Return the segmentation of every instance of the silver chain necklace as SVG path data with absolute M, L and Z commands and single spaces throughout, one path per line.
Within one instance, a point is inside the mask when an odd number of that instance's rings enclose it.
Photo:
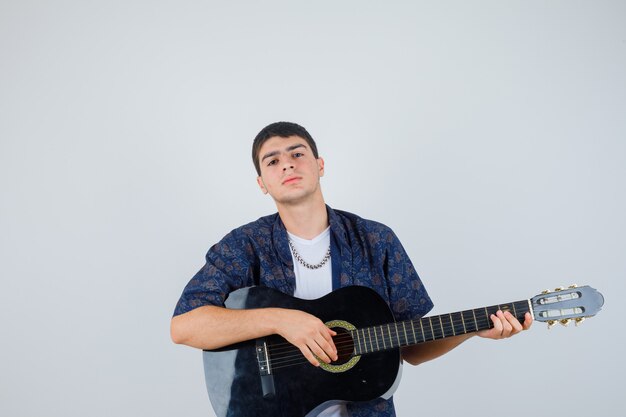
M 327 263 L 331 256 L 331 251 L 330 244 L 325 256 L 322 261 L 317 264 L 313 265 L 306 262 L 297 251 L 291 239 L 288 237 L 288 242 L 293 255 L 296 260 L 303 266 L 308 269 L 312 269 L 313 270 L 321 268 Z

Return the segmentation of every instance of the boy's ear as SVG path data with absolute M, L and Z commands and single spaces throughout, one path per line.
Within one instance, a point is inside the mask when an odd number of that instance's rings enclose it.
M 319 176 L 322 177 L 323 177 L 324 173 L 324 161 L 322 157 L 318 157 L 317 160 L 319 171 Z
M 268 192 L 263 181 L 262 177 L 260 176 L 257 177 L 257 182 L 260 188 L 263 193 L 263 194 L 267 194 Z

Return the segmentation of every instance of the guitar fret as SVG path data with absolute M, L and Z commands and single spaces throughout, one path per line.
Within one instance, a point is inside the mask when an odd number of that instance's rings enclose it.
M 486 320 L 487 322 L 487 328 L 491 328 L 490 323 L 489 314 L 487 310 L 487 307 L 484 307 Z
M 414 325 L 414 321 L 412 319 L 411 321 L 411 326 L 413 337 L 413 343 L 417 343 L 417 339 L 415 333 Z
M 467 333 L 467 331 L 464 318 L 463 315 L 462 311 L 460 314 L 460 315 L 462 322 L 463 328 L 463 332 L 466 333 Z
M 443 338 L 451 336 L 451 333 L 454 333 L 453 328 L 453 324 L 451 320 L 451 316 L 447 314 L 445 315 L 441 315 L 440 318 L 440 322 L 442 325 L 442 334 Z
M 423 327 L 422 322 L 422 320 L 419 321 L 420 325 L 420 328 L 422 336 L 422 341 L 426 341 L 426 337 L 425 336 Z
M 435 340 L 435 335 L 434 328 L 432 324 L 432 320 L 431 317 L 428 317 L 428 322 L 429 326 L 430 334 L 432 340 Z
M 364 353 L 367 353 L 367 341 L 365 335 L 365 329 L 361 329 L 363 341 L 364 341 Z
M 450 313 L 450 315 L 452 323 L 453 331 L 455 335 L 465 334 L 466 333 L 463 322 L 462 316 L 460 312 Z
M 368 326 L 368 334 L 370 345 L 370 351 L 372 352 L 374 351 L 372 342 L 370 329 Z
M 486 307 L 485 306 L 486 316 L 485 318 L 486 322 L 486 329 L 490 329 L 494 327 L 494 325 L 490 317 L 492 315 L 496 315 L 496 314 L 498 310 L 502 310 L 501 306 L 497 305 Z
M 373 329 L 374 331 L 376 342 L 377 347 L 377 351 L 380 351 L 380 348 L 377 334 L 375 326 Z
M 384 328 L 381 324 L 380 329 L 381 327 L 381 339 L 383 343 L 383 349 L 388 349 L 386 348 L 384 332 Z
M 458 331 L 457 326 L 458 326 L 458 322 L 455 318 L 455 315 L 454 317 L 452 312 L 448 315 L 450 316 L 452 330 L 454 336 L 461 334 L 462 334 L 462 330 L 460 331 Z M 454 313 L 454 314 L 458 314 L 459 313 Z
M 454 326 L 454 321 L 452 317 L 452 315 L 450 312 L 449 316 L 451 324 L 453 335 L 456 336 L 456 332 Z
M 470 311 L 466 310 L 461 312 L 461 316 L 463 324 L 464 332 L 467 333 L 471 332 L 471 317 L 469 317 L 469 312 Z
M 404 335 L 405 337 L 405 345 L 409 345 L 408 336 L 407 337 L 405 322 L 403 321 L 402 323 Z
M 361 344 L 358 329 L 354 332 L 356 333 L 358 349 L 358 354 L 362 354 L 363 352 L 362 348 L 361 350 Z
M 484 312 L 484 323 L 478 328 L 481 329 L 489 329 L 492 327 L 493 323 L 492 323 L 490 318 L 490 314 L 487 307 L 485 307 L 483 308 Z
M 475 311 L 473 308 L 472 313 L 473 317 L 475 326 L 475 331 L 479 331 L 477 330 L 479 329 L 478 324 L 475 313 Z
M 394 323 L 396 338 L 398 341 L 398 347 L 402 346 L 401 345 L 401 342 L 399 337 L 399 333 L 397 325 L 398 324 L 394 322 Z
M 433 334 L 433 340 L 440 339 L 441 337 L 441 331 L 440 333 L 441 328 L 437 329 L 437 327 L 433 325 L 432 320 L 431 318 L 430 322 L 431 326 L 431 330 Z
M 428 317 L 429 322 L 430 326 L 431 336 L 434 341 L 435 339 L 434 330 L 433 328 L 432 321 L 431 317 Z
M 387 349 L 391 349 L 393 346 L 393 344 L 391 342 L 391 329 L 389 328 L 389 324 L 387 324 L 387 337 L 385 337 L 385 339 L 387 342 Z
M 465 320 L 466 318 L 466 325 L 468 332 L 477 330 L 475 319 L 473 312 L 473 310 L 465 310 L 462 314 L 464 318 Z M 473 322 L 473 328 L 471 327 Z
M 447 337 L 445 336 L 445 332 L 442 320 L 442 316 L 440 316 L 442 315 L 438 316 L 441 329 L 442 334 L 442 338 L 443 338 Z

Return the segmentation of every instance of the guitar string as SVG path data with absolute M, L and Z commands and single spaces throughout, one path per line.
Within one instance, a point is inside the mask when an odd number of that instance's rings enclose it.
M 274 363 L 279 363 L 284 360 L 288 360 L 293 357 L 303 357 L 300 350 L 295 346 L 290 344 L 279 349 L 275 349 L 275 346 L 270 346 L 270 360 Z M 362 343 L 372 346 L 377 343 L 378 347 L 383 346 L 389 346 L 389 348 L 393 348 L 398 347 L 403 344 L 402 341 L 407 342 L 404 336 L 400 336 L 400 345 L 398 345 L 399 337 L 394 335 L 393 335 L 376 338 L 378 339 L 370 338 Z M 341 341 L 335 341 L 335 345 L 339 351 L 345 352 L 343 351 L 353 352 L 355 346 L 359 343 L 354 341 L 349 336 Z M 438 337 L 427 337 L 424 341 L 439 339 Z M 369 353 L 366 345 L 365 353 Z
M 286 366 L 297 365 L 308 362 L 298 348 L 287 342 L 272 345 L 270 352 L 273 369 L 279 369 Z M 435 337 L 434 330 L 441 329 L 441 336 L 445 336 L 451 329 L 453 334 L 456 334 L 457 327 L 460 330 L 460 324 L 452 319 L 443 326 L 433 326 L 429 328 L 427 323 L 419 322 L 424 319 L 418 319 L 411 321 L 414 326 L 417 321 L 421 325 L 426 323 L 426 328 L 430 331 L 424 332 L 424 341 L 437 339 L 442 337 Z M 378 338 L 377 332 L 375 331 L 377 346 L 376 350 L 380 350 L 380 342 L 383 342 L 383 346 L 389 344 L 390 348 L 402 346 L 400 333 L 384 335 L 382 326 L 373 326 L 360 330 L 381 328 L 381 334 L 382 338 Z M 344 333 L 334 337 L 335 344 L 338 350 L 343 354 L 343 350 L 350 355 L 354 352 L 355 343 L 349 333 Z M 466 333 L 478 331 L 478 326 L 485 326 L 490 329 L 493 324 L 488 316 L 484 316 L 480 319 L 475 321 L 475 328 Z M 365 353 L 367 353 L 367 342 L 373 348 L 373 342 L 371 337 L 371 333 L 368 332 L 368 340 L 364 340 L 365 345 Z M 497 309 L 501 309 L 501 304 L 484 308 L 493 312 Z M 460 314 L 473 312 L 471 309 L 456 313 L 450 313 L 456 315 Z M 527 302 L 521 301 L 512 303 L 513 304 L 523 303 L 525 307 Z M 404 338 L 407 345 L 408 340 L 408 333 Z M 430 338 L 426 337 L 426 333 L 430 333 Z M 398 346 L 394 346 L 396 342 L 400 342 Z M 436 316 L 435 319 L 439 318 L 445 316 Z M 412 335 L 415 328 L 411 328 Z M 527 311 L 519 311 L 523 314 Z M 434 318 L 430 316 L 429 321 Z M 420 327 L 421 334 L 423 327 Z M 282 347 L 277 349 L 277 345 Z M 528 310 L 524 308 L 521 310 Z
M 496 313 L 494 309 L 502 310 L 501 305 L 496 305 L 473 310 L 468 310 L 439 316 L 435 316 L 412 320 L 408 320 L 404 322 L 396 322 L 395 324 L 408 323 L 419 324 L 419 322 L 427 319 L 436 320 L 440 317 L 443 317 L 451 315 L 457 315 L 465 313 L 469 313 L 478 312 L 483 315 L 483 310 L 494 310 L 488 314 Z M 529 311 L 527 305 L 527 300 L 510 303 L 509 304 L 516 306 L 516 304 L 520 307 L 518 313 L 524 314 Z M 293 346 L 290 342 L 283 342 L 272 345 L 275 348 L 279 346 Z M 452 328 L 456 328 L 456 326 L 463 326 L 459 323 L 457 318 L 457 323 L 446 322 L 445 326 L 451 325 Z M 359 331 L 369 329 L 375 329 L 385 325 L 379 325 L 375 326 L 371 326 L 356 330 Z M 350 334 L 343 333 L 333 338 L 333 341 L 342 335 L 346 335 L 351 340 Z M 488 324 L 492 322 L 488 318 L 481 318 L 478 320 L 483 320 L 487 319 Z M 437 328 L 441 328 L 441 326 L 437 326 Z M 448 327 L 444 328 L 448 330 Z M 395 323 L 388 323 L 391 324 Z
M 302 354 L 298 348 L 288 343 L 286 345 L 291 347 L 288 349 L 283 349 L 280 355 L 276 353 L 274 346 L 270 346 L 270 361 L 272 365 L 272 369 L 279 369 L 289 366 L 298 365 L 304 363 L 308 363 L 308 361 Z M 347 353 L 351 354 L 354 352 L 352 338 L 349 338 L 348 343 L 339 343 L 338 350 L 343 349 L 342 353 Z M 398 342 L 398 338 L 393 336 L 389 337 L 385 337 L 381 340 L 379 337 L 379 341 L 385 340 L 385 344 L 391 347 L 400 347 L 393 345 Z M 493 324 L 490 320 L 486 320 L 478 320 L 477 324 L 481 325 L 489 324 Z M 450 330 L 455 326 L 445 326 L 443 330 Z M 436 338 L 427 338 L 425 341 L 438 339 Z M 349 351 L 344 348 L 349 346 Z M 432 331 L 430 336 L 433 336 Z M 289 353 L 286 355 L 283 353 Z M 264 364 L 266 361 L 262 361 Z M 366 351 L 365 353 L 370 353 Z
M 272 363 L 271 368 L 274 370 L 280 369 L 286 367 L 294 366 L 309 363 L 309 361 L 303 356 L 299 350 L 293 355 L 288 357 L 287 356 L 280 360 L 275 360 L 270 363 Z M 351 355 L 354 351 L 350 348 L 347 354 Z M 337 364 L 330 363 L 331 367 L 332 366 Z M 344 362 L 342 364 L 348 361 L 347 360 Z
M 295 366 L 299 366 L 304 364 L 308 364 L 309 362 L 301 353 L 295 346 L 293 346 L 292 355 L 276 358 L 272 354 L 270 359 L 271 365 L 271 369 L 276 370 L 288 367 Z M 337 349 L 343 354 L 346 354 L 350 356 L 354 355 L 354 350 L 351 345 L 348 350 L 344 349 L 345 352 L 341 351 L 341 347 Z M 364 352 L 360 354 L 366 354 L 372 352 Z M 330 366 L 337 366 L 331 363 Z M 342 363 L 342 364 L 346 363 L 349 359 Z M 266 361 L 261 361 L 261 363 L 266 363 Z M 395 349 L 400 346 L 394 346 Z M 430 339 L 431 340 L 435 340 L 438 338 Z M 471 333 L 471 331 L 467 333 Z
M 270 361 L 272 365 L 271 367 L 273 371 L 274 370 L 280 369 L 293 366 L 297 366 L 309 363 L 307 359 L 302 355 L 298 348 L 292 345 L 294 355 L 284 356 L 277 358 L 270 353 Z M 397 338 L 389 337 L 388 341 L 392 344 L 396 342 Z M 491 323 L 491 321 L 482 320 L 482 324 Z M 355 350 L 351 349 L 348 353 L 352 354 Z M 427 339 L 430 340 L 436 340 L 434 339 Z M 398 345 L 393 347 L 399 347 Z M 332 363 L 328 365 L 332 365 Z
M 401 332 L 398 330 L 395 334 L 386 336 L 385 337 L 383 324 L 378 326 L 372 326 L 356 330 L 361 331 L 372 329 L 376 335 L 372 339 L 371 334 L 367 335 L 368 340 L 378 341 L 392 342 L 399 337 L 398 335 L 402 336 Z M 451 329 L 454 335 L 457 329 L 462 325 L 461 323 L 445 322 L 444 327 L 440 326 L 432 326 L 429 331 L 430 335 L 433 336 L 434 329 L 435 330 L 441 329 L 443 333 L 448 333 Z M 352 343 L 352 339 L 353 339 L 349 333 L 341 333 L 333 338 L 334 344 L 345 342 Z M 276 353 L 280 352 L 283 347 L 291 351 L 292 344 L 288 342 L 283 342 L 272 345 L 272 351 Z M 424 324 L 426 324 L 427 330 L 431 325 L 421 322 L 423 319 L 410 320 L 403 323 L 412 323 L 412 327 L 419 323 L 420 327 L 420 334 Z M 486 323 L 490 326 L 492 325 L 491 319 L 486 318 L 479 319 L 481 327 Z M 379 338 L 377 334 L 379 326 L 381 329 L 381 334 L 382 338 Z M 477 329 L 462 333 L 468 333 L 474 331 L 478 331 Z M 501 306 L 491 306 L 486 309 L 493 308 Z M 430 317 L 431 321 L 434 317 L 436 319 L 441 316 Z M 425 338 L 427 339 L 434 340 L 434 338 Z M 465 312 L 470 312 L 473 310 L 467 310 Z M 524 313 L 527 311 L 520 311 L 520 313 Z M 411 334 L 413 333 L 414 329 L 411 329 Z M 455 315 L 459 313 L 451 313 Z M 478 321 L 475 325 L 479 325 Z M 399 322 L 396 325 L 404 322 Z M 462 314 L 463 312 L 458 312 Z
M 371 329 L 375 330 L 373 338 L 369 332 L 364 342 L 367 350 L 367 344 L 372 345 L 378 341 L 379 346 L 382 341 L 384 346 L 389 344 L 392 347 L 397 342 L 399 338 L 406 342 L 409 334 L 413 335 L 414 329 L 406 329 L 408 333 L 404 338 L 403 331 L 399 330 L 393 334 L 386 333 L 385 335 L 382 328 L 380 338 L 376 328 L 381 326 L 374 326 L 358 330 L 362 332 Z M 441 336 L 449 337 L 451 332 L 455 336 L 461 325 L 452 323 L 448 323 L 443 326 L 434 326 L 430 327 L 430 324 L 420 328 L 419 335 L 425 328 L 424 337 L 424 341 L 437 339 L 443 337 L 434 337 L 435 333 L 439 334 L 441 330 Z M 274 356 L 280 358 L 281 352 L 290 352 L 295 351 L 299 352 L 298 348 L 288 342 L 284 342 L 271 345 L 271 351 Z M 360 343 L 357 341 L 353 341 L 353 337 L 348 333 L 343 333 L 333 338 L 336 347 L 346 344 L 352 345 Z M 488 325 L 490 329 L 493 324 L 490 319 L 481 319 L 476 322 L 479 327 L 484 328 L 483 326 Z M 462 331 L 457 334 L 463 334 L 482 330 L 477 328 L 466 331 Z M 416 334 L 414 339 L 418 339 Z

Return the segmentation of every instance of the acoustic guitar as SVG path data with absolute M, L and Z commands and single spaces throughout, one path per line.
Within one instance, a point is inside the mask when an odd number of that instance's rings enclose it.
M 385 301 L 372 289 L 359 286 L 344 287 L 316 300 L 301 300 L 266 287 L 251 287 L 232 292 L 226 301 L 227 308 L 253 308 L 278 307 L 305 311 L 319 318 L 338 334 L 333 338 L 340 359 L 330 364 L 322 363 L 320 367 L 312 366 L 296 347 L 278 335 L 274 335 L 231 345 L 217 350 L 203 351 L 206 384 L 212 406 L 218 417 L 255 417 L 262 416 L 313 417 L 329 405 L 349 402 L 368 401 L 379 397 L 390 398 L 399 382 L 402 347 L 488 329 L 494 326 L 489 316 L 499 310 L 509 311 L 522 322 L 526 312 L 530 312 L 536 321 L 547 322 L 550 327 L 556 323 L 566 324 L 573 320 L 578 324 L 587 317 L 594 316 L 602 307 L 605 299 L 598 291 L 588 286 L 559 288 L 552 292 L 546 291 L 530 299 L 417 319 L 397 322 Z

